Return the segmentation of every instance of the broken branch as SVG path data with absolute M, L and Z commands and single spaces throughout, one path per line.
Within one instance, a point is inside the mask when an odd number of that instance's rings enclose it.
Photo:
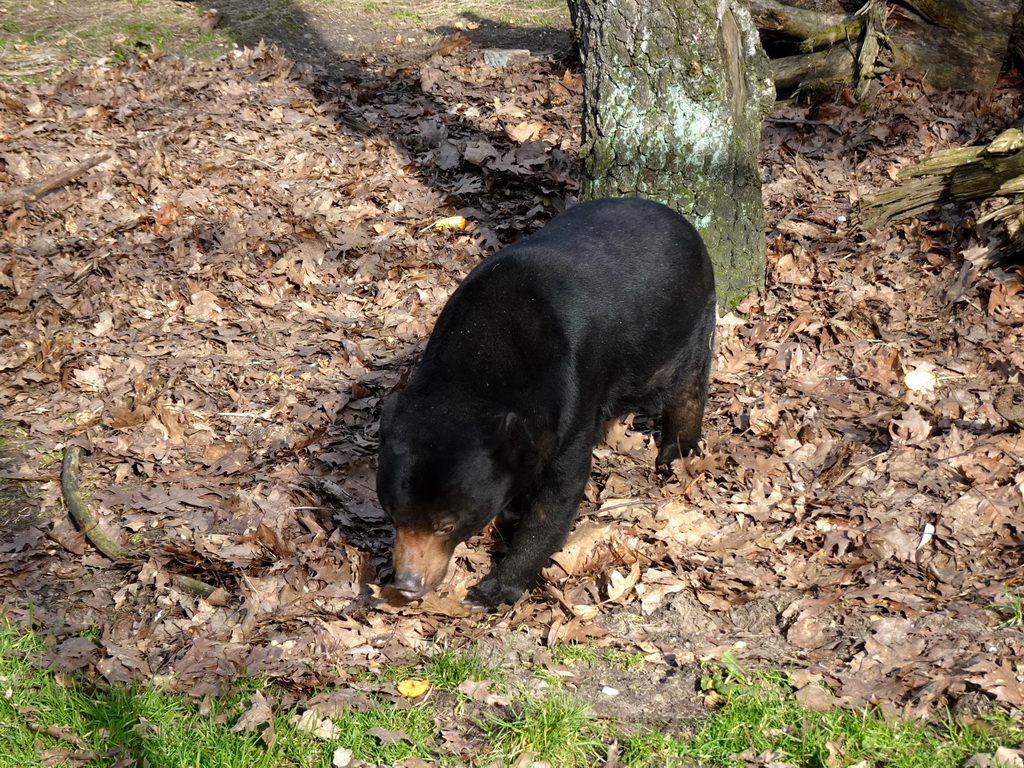
M 899 176 L 906 180 L 900 186 L 874 194 L 863 196 L 855 210 L 855 221 L 863 229 L 871 229 L 927 211 L 943 200 L 966 200 L 1015 194 L 1024 191 L 1024 149 L 1019 149 L 1017 142 L 1019 131 L 1010 128 L 987 146 L 960 148 L 936 153 L 925 160 L 900 172 Z
M 89 158 L 73 167 L 53 176 L 35 183 L 12 191 L 0 196 L 0 207 L 6 207 L 25 202 L 35 202 L 42 196 L 66 184 L 85 173 L 94 167 L 110 159 L 113 155 L 107 151 Z

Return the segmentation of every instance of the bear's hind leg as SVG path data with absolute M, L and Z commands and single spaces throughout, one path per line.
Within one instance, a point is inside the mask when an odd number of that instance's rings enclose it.
M 676 380 L 674 395 L 662 411 L 660 423 L 661 431 L 656 465 L 660 471 L 669 468 L 671 462 L 691 452 L 699 453 L 699 443 L 702 433 L 702 424 L 708 393 L 708 386 L 712 353 L 711 348 L 712 338 L 710 332 L 701 348 L 682 366 L 683 372 Z

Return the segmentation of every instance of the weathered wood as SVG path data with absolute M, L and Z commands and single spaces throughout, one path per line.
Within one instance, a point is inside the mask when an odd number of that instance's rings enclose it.
M 862 78 L 877 60 L 887 69 L 924 79 L 936 88 L 946 90 L 968 90 L 984 94 L 992 91 L 1008 50 L 1015 16 L 1022 11 L 1022 0 L 902 0 L 888 3 L 879 2 L 873 11 L 868 3 L 859 15 L 866 23 L 862 25 L 860 38 L 868 45 L 883 43 L 877 52 L 869 49 L 859 57 Z M 818 47 L 816 36 L 837 38 L 849 33 L 855 28 L 843 25 L 854 17 L 793 7 L 776 0 L 751 0 L 752 13 L 765 38 L 785 37 L 797 41 L 809 41 L 808 47 Z
M 882 30 L 885 13 L 885 0 L 868 0 L 859 12 L 864 22 L 861 48 L 857 56 L 857 73 L 856 96 L 859 100 L 865 97 L 872 78 L 878 70 L 876 64 L 880 55 Z
M 852 81 L 855 69 L 855 56 L 851 46 L 842 43 L 827 50 L 771 60 L 770 65 L 776 89 L 780 91 L 789 90 L 808 85 L 815 81 L 824 80 L 835 80 Z
M 864 196 L 859 202 L 854 213 L 854 220 L 863 229 L 870 229 L 925 212 L 944 200 L 964 200 L 1003 196 L 1024 192 L 1024 139 L 1018 129 L 1008 129 L 987 146 L 970 147 L 938 152 L 920 163 L 903 170 L 899 176 L 907 181 L 896 187 L 876 194 Z
M 94 167 L 113 157 L 111 153 L 104 152 L 93 156 L 62 172 L 27 186 L 16 189 L 0 195 L 0 208 L 6 207 L 20 203 L 37 201 L 42 196 L 66 184 L 82 175 Z
M 926 176 L 914 179 L 894 188 L 863 197 L 854 209 L 853 220 L 862 229 L 872 229 L 932 210 L 948 193 L 948 184 L 945 177 L 935 176 Z
M 789 5 L 775 0 L 750 0 L 749 5 L 752 16 L 758 29 L 764 32 L 774 33 L 781 37 L 798 40 L 804 40 L 830 27 L 834 27 L 852 19 L 852 14 L 821 12 Z
M 921 162 L 903 169 L 898 174 L 898 178 L 911 178 L 941 174 L 963 165 L 974 161 L 984 153 L 986 147 L 965 147 L 954 149 L 937 151 Z
M 993 88 L 1007 53 L 1014 17 L 1021 7 L 1021 0 L 905 0 L 890 5 L 890 33 L 897 55 L 896 70 L 924 77 L 931 85 L 942 90 L 964 90 L 988 94 Z
M 809 53 L 841 43 L 847 43 L 858 40 L 863 36 L 865 29 L 865 21 L 860 18 L 854 18 L 826 28 L 805 38 L 800 45 L 800 50 L 804 53 Z
M 689 218 L 700 232 L 714 261 L 719 300 L 730 308 L 764 279 L 763 207 L 757 161 L 762 121 L 775 98 L 770 73 L 748 10 L 737 0 L 624 0 L 612 4 L 599 0 L 570 0 L 570 7 L 583 59 L 584 107 L 581 150 L 583 169 L 582 197 L 594 197 L 638 194 L 664 202 Z

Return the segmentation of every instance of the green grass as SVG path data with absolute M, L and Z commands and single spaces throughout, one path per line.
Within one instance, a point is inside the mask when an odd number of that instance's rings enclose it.
M 244 708 L 243 699 L 262 688 L 273 704 L 275 693 L 258 681 L 239 685 L 233 694 L 214 700 L 211 711 L 205 715 L 184 697 L 152 685 L 114 686 L 94 684 L 81 677 L 59 674 L 32 661 L 47 647 L 41 638 L 0 625 L 0 724 L 4 731 L 0 767 L 28 768 L 45 764 L 37 749 L 71 748 L 71 740 L 48 735 L 46 729 L 58 729 L 80 743 L 83 751 L 97 751 L 97 758 L 79 764 L 98 768 L 122 759 L 157 768 L 212 767 L 222 768 L 254 768 L 282 766 L 329 766 L 332 752 L 339 747 L 348 747 L 356 758 L 388 765 L 410 757 L 434 759 L 435 712 L 428 706 L 398 708 L 385 701 L 366 710 L 349 710 L 334 720 L 334 735 L 329 741 L 301 731 L 289 721 L 294 713 L 275 708 L 273 723 L 276 739 L 268 748 L 256 733 L 231 733 L 229 728 Z M 388 743 L 366 733 L 374 727 L 403 732 L 408 738 Z
M 622 762 L 628 767 L 686 765 L 698 760 L 703 765 L 737 768 L 748 765 L 739 754 L 772 752 L 776 761 L 802 768 L 830 768 L 836 765 L 854 765 L 863 761 L 865 766 L 892 768 L 933 768 L 961 765 L 971 754 L 992 752 L 1000 746 L 1016 745 L 1024 736 L 1024 727 L 1008 714 L 996 714 L 979 725 L 971 726 L 948 717 L 932 724 L 889 720 L 880 711 L 834 709 L 824 713 L 801 705 L 793 695 L 787 678 L 783 673 L 752 673 L 749 682 L 726 696 L 724 705 L 689 736 L 675 736 L 646 731 L 623 740 Z M 831 755 L 839 749 L 841 760 Z
M 481 659 L 478 647 L 474 645 L 462 651 L 448 642 L 440 642 L 432 648 L 425 661 L 425 676 L 436 686 L 449 690 L 456 690 L 465 680 L 501 680 L 505 675 L 499 666 L 486 663 Z
M 989 609 L 994 610 L 1000 615 L 1001 619 L 999 626 L 1004 627 L 1021 626 L 1024 622 L 1024 596 L 1019 592 L 1014 592 L 1007 590 L 1002 599 L 988 606 Z
M 643 668 L 646 663 L 643 654 L 638 651 L 630 653 L 621 649 L 609 648 L 604 651 L 604 658 L 611 664 L 622 669 L 635 671 Z
M 488 713 L 479 724 L 486 734 L 492 750 L 490 757 L 508 765 L 526 752 L 531 754 L 534 760 L 545 760 L 561 768 L 589 768 L 600 763 L 607 750 L 602 741 L 607 729 L 591 717 L 586 705 L 563 694 L 554 694 L 544 698 L 524 697 L 514 708 L 511 717 L 504 718 Z
M 462 648 L 447 640 L 440 640 L 411 663 L 382 668 L 378 671 L 350 670 L 350 673 L 364 679 L 379 681 L 397 682 L 409 678 L 427 679 L 433 686 L 455 693 L 461 684 L 467 680 L 483 681 L 487 680 L 500 681 L 504 679 L 504 673 L 500 666 L 487 663 L 481 658 L 478 646 L 474 645 Z
M 31 0 L 11 0 L 0 7 L 0 79 L 21 83 L 37 82 L 54 74 L 101 61 L 118 63 L 134 58 L 138 49 L 150 53 L 152 47 L 167 53 L 188 49 L 191 54 L 206 56 L 218 55 L 232 39 L 221 32 L 204 41 L 199 40 L 198 23 L 205 11 L 194 4 L 162 0 L 80 0 L 71 14 L 63 3 L 38 3 Z
M 0 449 L 5 449 L 14 441 L 22 441 L 28 437 L 28 431 L 15 422 L 12 422 L 0 420 Z
M 559 664 L 566 665 L 570 665 L 576 663 L 593 663 L 599 660 L 599 655 L 596 649 L 592 646 L 587 644 L 574 642 L 554 646 L 550 649 L 552 660 Z
M 639 652 L 632 653 L 616 648 L 599 649 L 589 644 L 572 642 L 555 646 L 551 649 L 551 657 L 557 664 L 568 665 L 579 663 L 587 663 L 592 664 L 603 660 L 616 667 L 627 670 L 636 670 L 642 668 L 645 663 L 643 655 Z

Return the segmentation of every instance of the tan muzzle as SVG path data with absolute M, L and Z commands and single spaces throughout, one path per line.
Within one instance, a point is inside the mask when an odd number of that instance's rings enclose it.
M 392 586 L 404 599 L 413 600 L 421 597 L 441 583 L 445 576 L 452 553 L 457 543 L 431 532 L 399 529 L 396 533 L 393 555 L 394 578 Z

